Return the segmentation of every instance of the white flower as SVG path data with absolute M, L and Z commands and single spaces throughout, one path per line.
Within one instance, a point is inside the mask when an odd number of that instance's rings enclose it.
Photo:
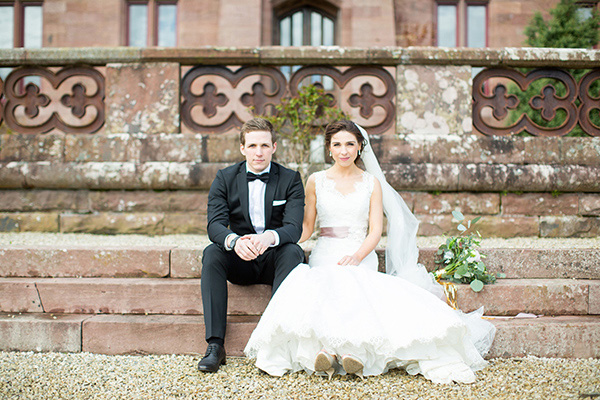
M 446 251 L 444 254 L 444 260 L 449 260 L 453 258 L 454 257 L 454 253 L 451 251 Z
M 472 262 L 477 262 L 481 261 L 481 257 L 480 253 L 476 250 L 475 250 L 471 252 L 471 256 L 467 258 L 467 262 L 471 263 Z

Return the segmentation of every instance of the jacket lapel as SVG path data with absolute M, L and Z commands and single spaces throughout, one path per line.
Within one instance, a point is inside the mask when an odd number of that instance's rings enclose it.
M 265 229 L 269 228 L 271 219 L 273 206 L 273 201 L 275 196 L 275 192 L 278 184 L 279 174 L 279 168 L 275 163 L 271 163 L 271 167 L 270 176 L 269 180 L 267 184 L 265 196 Z
M 248 185 L 246 176 L 246 172 L 245 163 L 241 163 L 236 180 L 238 193 L 240 198 L 240 202 L 242 210 L 243 215 L 249 227 L 252 228 L 251 220 L 249 214 L 249 200 Z

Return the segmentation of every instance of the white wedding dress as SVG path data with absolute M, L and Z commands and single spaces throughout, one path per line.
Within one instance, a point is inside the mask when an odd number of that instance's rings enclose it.
M 345 255 L 354 254 L 367 235 L 370 198 L 376 178 L 364 171 L 362 181 L 355 185 L 355 191 L 345 195 L 336 190 L 334 181 L 328 178 L 324 170 L 315 174 L 317 215 L 320 227 L 331 228 L 342 237 L 320 237 L 311 253 L 308 265 L 300 264 L 288 275 L 271 300 L 245 349 L 245 355 L 256 359 L 256 366 L 271 375 L 280 376 L 286 373 L 302 370 L 312 374 L 317 353 L 324 350 L 339 357 L 348 354 L 358 357 L 364 365 L 364 376 L 381 374 L 392 368 L 405 368 L 409 374 L 421 374 L 435 383 L 472 382 L 476 379 L 473 373 L 487 364 L 476 347 L 468 320 L 477 320 L 494 327 L 477 316 L 469 316 L 454 310 L 432 293 L 401 278 L 377 272 L 378 260 L 375 252 L 371 252 L 358 266 L 340 266 L 336 263 Z

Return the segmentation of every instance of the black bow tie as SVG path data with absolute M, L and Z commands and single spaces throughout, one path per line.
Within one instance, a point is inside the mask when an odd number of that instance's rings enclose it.
M 258 175 L 251 172 L 247 172 L 247 181 L 250 182 L 255 180 L 258 179 L 265 183 L 268 183 L 269 179 L 269 173 L 263 173 Z

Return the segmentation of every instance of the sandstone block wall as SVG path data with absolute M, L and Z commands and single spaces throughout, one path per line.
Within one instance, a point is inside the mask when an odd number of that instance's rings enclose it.
M 181 100 L 180 83 L 182 71 L 194 64 L 219 65 L 327 64 L 332 66 L 381 65 L 396 71 L 394 127 L 380 135 L 370 137 L 389 182 L 401 193 L 421 222 L 420 235 L 437 235 L 454 230 L 451 211 L 460 210 L 468 217 L 483 216 L 478 228 L 484 236 L 596 237 L 600 235 L 600 137 L 486 137 L 472 131 L 471 65 L 587 67 L 600 60 L 600 51 L 520 49 L 480 50 L 421 48 L 410 49 L 392 48 L 255 48 L 227 49 L 207 48 L 163 50 L 86 49 L 54 50 L 1 50 L 2 66 L 14 66 L 24 62 L 43 65 L 100 64 L 106 81 L 105 122 L 101 130 L 92 134 L 65 133 L 55 129 L 46 134 L 18 134 L 0 126 L 0 231 L 27 231 L 160 234 L 205 232 L 207 192 L 218 169 L 241 159 L 236 128 L 223 133 L 196 133 L 182 130 L 180 119 Z

